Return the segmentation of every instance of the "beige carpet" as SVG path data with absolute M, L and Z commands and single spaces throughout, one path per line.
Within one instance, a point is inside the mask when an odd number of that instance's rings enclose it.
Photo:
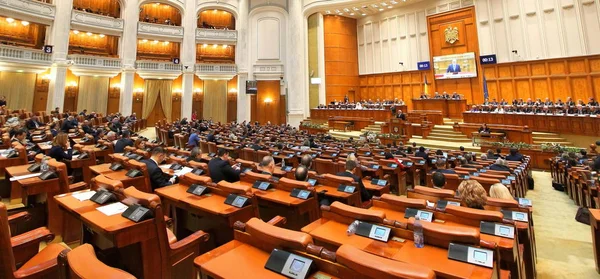
M 534 208 L 534 217 L 538 260 L 537 265 L 537 279 L 556 278 L 600 278 L 599 274 L 595 272 L 591 230 L 590 226 L 576 222 L 574 218 L 578 209 L 565 193 L 554 190 L 551 184 L 551 176 L 549 172 L 536 172 L 532 173 L 535 181 L 535 190 L 528 192 L 527 197 L 532 200 Z

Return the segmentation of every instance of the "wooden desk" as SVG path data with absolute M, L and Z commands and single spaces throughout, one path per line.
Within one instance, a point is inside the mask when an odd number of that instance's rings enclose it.
M 154 220 L 150 219 L 139 223 L 135 223 L 123 217 L 119 214 L 108 216 L 97 210 L 98 205 L 90 201 L 80 201 L 72 197 L 73 193 L 55 196 L 56 203 L 62 211 L 74 217 L 83 223 L 84 243 L 91 243 L 96 247 L 102 250 L 113 248 L 117 249 L 120 256 L 118 260 L 126 270 L 138 278 L 160 278 L 161 270 L 161 265 L 156 263 L 156 256 L 160 253 Z M 138 262 L 141 257 L 142 262 Z
M 312 119 L 326 121 L 331 117 L 337 116 L 346 117 L 352 117 L 373 118 L 374 121 L 385 121 L 392 116 L 390 109 L 382 109 L 378 110 L 372 109 L 359 109 L 361 110 L 353 109 L 316 109 L 312 108 L 310 118 Z M 405 112 L 406 110 L 406 106 L 396 106 L 400 109 Z
M 599 260 L 600 254 L 600 229 L 599 225 L 600 215 L 600 209 L 590 209 L 590 222 L 592 234 L 593 241 L 594 257 L 596 266 L 595 267 L 597 272 L 600 273 L 600 264 Z
M 40 142 L 42 143 L 37 143 L 37 145 L 44 154 L 48 155 L 49 152 L 52 147 L 52 144 L 49 144 L 45 142 Z
M 463 112 L 464 123 L 478 123 L 497 124 L 528 126 L 530 130 L 538 132 L 547 132 L 563 134 L 573 134 L 591 136 L 600 136 L 600 117 L 591 117 L 587 115 L 583 116 L 567 115 L 552 115 L 538 114 L 516 113 L 503 113 L 505 114 L 491 113 Z
M 533 143 L 532 136 L 532 130 L 526 126 L 509 125 L 491 124 L 487 124 L 492 133 L 504 133 L 507 139 L 512 142 L 516 142 Z M 464 134 L 468 137 L 472 139 L 474 132 L 478 132 L 478 131 L 482 124 L 483 123 L 474 123 L 467 122 L 463 123 L 455 123 L 453 126 L 453 130 Z
M 462 99 L 462 100 L 433 99 L 432 99 L 413 99 L 413 110 L 438 110 L 442 112 L 443 117 L 450 118 L 462 118 L 462 114 L 467 108 L 466 104 L 466 100 Z
M 285 279 L 285 276 L 278 274 L 264 268 L 270 254 L 262 250 L 250 245 L 237 240 L 234 240 L 230 242 L 198 257 L 194 260 L 195 266 L 200 266 L 202 279 L 213 278 L 235 278 L 258 279 Z M 338 277 L 327 274 L 321 271 L 318 271 L 308 277 L 312 279 L 327 278 L 337 279 Z
M 337 116 L 333 116 L 328 118 L 328 122 L 329 126 L 335 129 L 342 130 L 346 131 L 348 127 L 349 129 L 355 131 L 359 131 L 376 122 L 373 118 L 361 117 L 355 117 Z M 341 127 L 343 129 L 338 129 Z
M 155 194 L 161 197 L 162 202 L 166 209 L 165 214 L 169 215 L 173 217 L 174 225 L 174 232 L 177 236 L 182 235 L 183 231 L 188 230 L 192 231 L 201 230 L 211 234 L 211 241 L 214 241 L 214 247 L 227 243 L 233 239 L 233 224 L 237 221 L 246 222 L 256 215 L 254 206 L 249 206 L 242 208 L 238 208 L 224 203 L 226 197 L 213 192 L 202 196 L 198 196 L 187 193 L 188 185 L 178 184 L 173 185 L 161 188 L 155 190 Z M 193 224 L 192 228 L 188 228 L 187 224 Z
M 332 247 L 334 249 L 344 244 L 348 244 L 370 253 L 387 258 L 399 261 L 428 267 L 434 270 L 437 276 L 453 278 L 492 278 L 495 270 L 483 267 L 448 259 L 448 250 L 430 245 L 426 245 L 422 248 L 416 248 L 412 240 L 405 239 L 403 243 L 391 239 L 386 243 L 355 235 L 348 236 L 346 232 L 349 225 L 322 218 L 305 227 L 301 230 L 310 234 L 317 245 L 324 245 L 325 248 Z

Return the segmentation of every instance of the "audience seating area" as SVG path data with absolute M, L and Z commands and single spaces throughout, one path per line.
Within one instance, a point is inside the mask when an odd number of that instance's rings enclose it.
M 122 277 L 155 278 L 278 278 L 276 274 L 264 268 L 270 253 L 275 248 L 312 260 L 311 277 L 327 276 L 334 278 L 534 278 L 536 258 L 532 206 L 520 205 L 516 200 L 501 200 L 488 197 L 484 210 L 469 209 L 456 191 L 461 182 L 471 180 L 479 182 L 488 193 L 492 184 L 503 183 L 514 197 L 525 197 L 528 189 L 529 158 L 507 164 L 510 171 L 494 171 L 487 168 L 495 162 L 475 157 L 468 167 L 459 163 L 466 153 L 453 150 L 428 150 L 428 159 L 409 153 L 402 146 L 366 145 L 337 141 L 323 134 L 315 135 L 282 126 L 251 126 L 252 133 L 241 132 L 240 126 L 205 122 L 188 124 L 161 122 L 155 124 L 156 139 L 146 139 L 136 134 L 131 138 L 145 141 L 145 147 L 126 146 L 123 153 L 115 153 L 114 139 L 103 138 L 88 140 L 84 132 L 69 131 L 69 140 L 80 155 L 65 161 L 48 160 L 48 165 L 57 175 L 44 180 L 39 176 L 29 177 L 32 164 L 43 160 L 48 148 L 39 144 L 41 154 L 30 158 L 26 147 L 17 142 L 11 144 L 20 154 L 14 158 L 0 157 L 0 166 L 10 183 L 2 185 L 3 198 L 8 198 L 8 204 L 0 204 L 0 231 L 4 244 L 14 254 L 5 254 L 1 272 L 8 278 L 18 278 L 20 273 L 53 274 L 54 278 L 87 278 L 86 267 L 95 262 L 99 273 Z M 153 190 L 150 173 L 143 159 L 150 159 L 155 147 L 163 147 L 168 155 L 160 170 L 170 175 L 177 175 L 174 163 L 193 170 L 180 175 L 177 183 Z M 232 164 L 239 164 L 242 171 L 238 182 L 213 182 L 208 163 L 218 155 L 219 150 L 228 150 Z M 492 251 L 493 263 L 491 268 L 450 259 L 448 255 L 450 247 L 456 244 Z M 356 220 L 390 229 L 392 238 L 386 242 L 346 233 L 349 225 Z M 421 221 L 425 237 L 425 248 L 415 248 L 413 236 L 415 219 L 407 215 L 415 209 L 432 213 L 434 222 Z M 514 228 L 514 239 L 485 234 L 480 230 L 482 220 Z M 120 213 L 127 208 L 145 208 L 148 216 L 136 223 L 120 214 L 107 214 L 110 207 Z M 192 152 L 188 143 L 192 127 L 203 127 L 198 144 L 200 155 L 193 160 L 187 160 Z M 315 182 L 296 181 L 294 174 L 306 154 L 312 158 L 308 177 Z M 446 182 L 444 189 L 432 188 L 432 174 L 439 168 L 455 169 L 456 174 L 444 174 Z M 361 181 L 338 175 L 354 156 L 359 165 L 355 173 Z M 360 188 L 361 183 L 374 199 L 365 201 L 359 191 L 345 192 L 337 190 L 341 184 Z M 265 174 L 259 164 L 265 156 L 273 156 L 277 166 L 272 173 Z M 109 208 L 89 200 L 94 193 L 110 194 Z M 54 239 L 69 244 L 74 250 L 52 243 L 38 253 L 37 243 Z M 226 203 L 232 197 L 246 198 L 247 202 L 239 208 Z M 208 193 L 198 197 L 188 191 L 198 184 Z M 526 213 L 527 219 L 513 220 L 512 211 Z M 292 191 L 309 191 L 306 199 L 296 198 Z M 130 126 L 134 132 L 145 124 L 139 121 Z M 107 125 L 101 116 L 96 116 L 95 125 Z M 442 206 L 442 202 L 455 201 L 462 206 Z M 262 182 L 270 184 L 266 191 L 255 187 Z M 26 120 L 33 114 L 21 112 L 19 118 Z M 49 125 L 33 132 L 47 134 Z M 305 144 L 311 138 L 315 139 L 312 147 Z M 252 144 L 257 142 L 260 147 L 257 151 Z M 437 160 L 447 161 L 443 167 Z

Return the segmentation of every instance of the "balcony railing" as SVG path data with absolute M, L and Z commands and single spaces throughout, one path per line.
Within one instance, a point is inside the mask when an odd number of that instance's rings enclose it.
M 199 28 L 196 31 L 196 40 L 202 42 L 214 42 L 218 43 L 222 42 L 231 44 L 237 42 L 237 31 L 235 30 L 211 29 Z
M 235 64 L 196 64 L 194 69 L 198 72 L 205 73 L 233 73 L 233 74 L 237 73 L 237 68 Z
M 138 34 L 148 35 L 156 37 L 160 37 L 170 39 L 182 39 L 184 30 L 182 26 L 173 26 L 169 25 L 157 24 L 142 22 L 138 22 Z
M 34 18 L 37 22 L 41 21 L 45 23 L 50 22 L 54 19 L 55 13 L 55 7 L 54 5 L 38 1 L 28 0 L 0 0 L 0 10 L 6 10 L 7 14 L 14 15 L 21 19 L 25 19 Z
M 175 72 L 176 71 L 178 72 L 182 71 L 182 65 L 179 64 L 175 64 L 171 62 L 148 61 L 136 61 L 136 67 L 138 70 L 147 71 L 171 71 Z
M 0 45 L 0 60 L 3 60 L 12 62 L 36 64 L 50 64 L 52 60 L 51 54 L 47 54 L 40 50 L 24 48 L 4 45 Z
M 113 68 L 118 69 L 122 67 L 121 59 L 117 58 L 103 57 L 90 56 L 82 55 L 69 55 L 69 59 L 74 61 L 74 66 L 86 67 L 105 68 Z
M 98 28 L 100 28 L 118 31 L 123 31 L 124 23 L 123 19 L 106 16 L 75 10 L 73 10 L 71 18 L 72 25 L 80 25 Z

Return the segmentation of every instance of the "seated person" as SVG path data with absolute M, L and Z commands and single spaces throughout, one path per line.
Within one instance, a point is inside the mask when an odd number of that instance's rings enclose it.
M 451 97 L 452 100 L 459 100 L 461 99 L 460 95 L 456 92 L 455 91 Z
M 60 132 L 53 140 L 52 147 L 48 154 L 50 157 L 55 159 L 60 162 L 64 160 L 72 160 L 72 151 L 68 137 L 66 133 Z
M 490 133 L 490 129 L 487 125 L 486 123 L 482 123 L 484 124 L 478 129 L 480 130 L 478 130 L 480 134 L 488 134 Z
M 123 153 L 126 146 L 134 146 L 134 142 L 131 140 L 130 136 L 130 132 L 127 130 L 126 130 L 122 132 L 122 136 L 121 139 L 117 140 L 117 141 L 114 146 L 114 153 Z
M 302 156 L 300 163 L 300 165 L 305 167 L 310 170 L 312 167 L 312 156 L 306 154 Z
M 137 149 L 141 150 L 145 150 L 146 147 L 144 139 L 140 138 L 138 138 L 134 143 L 134 147 Z
M 366 189 L 363 183 L 362 184 L 362 180 L 359 176 L 355 175 L 355 171 L 357 167 L 357 165 L 356 161 L 352 160 L 347 160 L 346 163 L 344 172 L 340 172 L 336 174 L 337 176 L 350 177 L 354 179 L 354 181 L 358 183 L 361 199 L 362 203 L 363 202 L 371 200 L 372 196 L 371 195 Z
M 26 126 L 28 130 L 34 130 L 44 126 L 44 124 L 38 120 L 38 116 L 34 115 L 26 122 Z
M 429 99 L 428 95 L 427 94 L 423 92 L 420 96 L 419 100 L 420 99 Z
M 90 126 L 90 124 L 88 120 L 84 120 L 82 127 L 81 127 L 85 134 L 87 134 L 92 136 L 97 132 L 92 128 Z
M 198 133 L 198 131 L 194 130 L 193 131 L 190 135 L 189 138 L 187 145 L 188 149 L 190 147 L 197 147 L 200 140 Z
M 251 148 L 255 151 L 261 150 L 263 148 L 260 145 L 261 141 L 260 137 L 259 139 L 258 137 L 251 146 Z
M 175 184 L 177 176 L 171 176 L 163 172 L 159 165 L 163 163 L 166 159 L 167 155 L 166 151 L 161 147 L 157 147 L 153 149 L 152 154 L 150 159 L 141 160 L 141 162 L 145 163 L 147 167 L 148 173 L 150 177 L 151 186 L 153 190 L 170 185 Z
M 260 163 L 259 162 L 258 170 L 262 173 L 260 174 L 264 174 L 272 176 L 274 172 L 275 168 L 275 162 L 273 157 L 271 156 L 264 156 Z
M 428 154 L 423 146 L 421 146 L 415 154 L 415 157 L 421 157 L 428 161 L 429 159 L 429 154 Z
M 485 205 L 487 201 L 487 194 L 485 190 L 482 185 L 478 182 L 474 180 L 464 180 L 458 187 L 457 192 L 463 204 L 470 208 L 483 210 Z
M 503 158 L 498 158 L 495 163 L 489 166 L 490 171 L 491 170 L 500 171 L 506 171 L 511 172 L 511 169 L 509 168 L 507 163 L 506 160 L 502 159 Z
M 77 125 L 75 124 L 74 123 L 74 118 L 73 116 L 69 116 L 66 120 L 64 120 L 62 125 L 61 130 L 66 133 L 67 133 L 72 129 L 77 129 Z
M 433 170 L 434 173 L 441 172 L 439 173 L 457 174 L 455 173 L 457 172 L 452 169 L 447 169 L 446 166 L 446 159 L 442 158 L 438 158 L 435 165 L 436 165 L 436 170 Z
M 432 176 L 432 183 L 434 188 L 439 189 L 443 189 L 446 184 L 446 180 L 444 174 L 440 172 L 434 172 Z
M 240 180 L 240 171 L 239 164 L 237 164 L 232 167 L 229 162 L 230 159 L 229 154 L 229 150 L 221 147 L 218 151 L 218 157 L 211 159 L 208 165 L 211 178 L 214 183 L 217 183 L 223 180 L 231 183 L 236 182 Z
M 505 199 L 508 200 L 515 200 L 515 199 L 510 192 L 508 188 L 504 185 L 500 183 L 494 183 L 490 188 L 490 193 L 489 193 L 491 198 Z
M 468 159 L 464 158 L 462 158 L 461 157 L 460 162 L 461 167 L 466 168 L 476 168 L 474 169 L 478 168 L 478 167 L 469 163 Z M 471 154 L 467 154 L 464 156 L 469 155 Z
M 191 152 L 190 156 L 186 159 L 188 162 L 191 161 L 197 162 L 201 162 L 201 156 L 202 154 L 199 148 L 198 147 L 194 147 L 191 151 Z
M 519 151 L 515 148 L 511 148 L 510 150 L 510 154 L 506 156 L 506 160 L 509 161 L 520 161 L 522 162 L 524 157 L 523 156 L 523 155 L 517 152 Z

